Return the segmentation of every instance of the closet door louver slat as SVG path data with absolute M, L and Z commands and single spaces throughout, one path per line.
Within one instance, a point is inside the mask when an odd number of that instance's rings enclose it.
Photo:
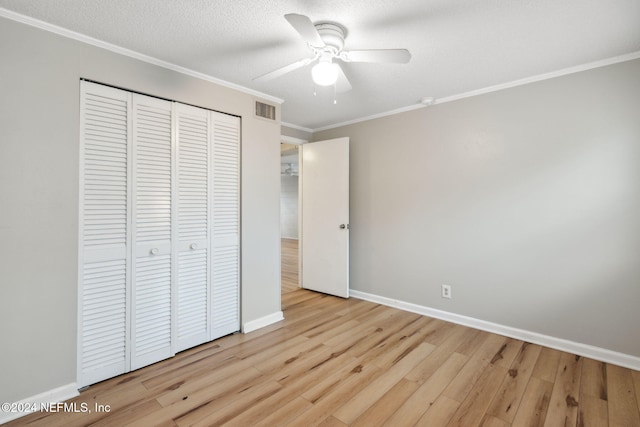
M 237 331 L 239 327 L 239 293 L 240 271 L 239 253 L 240 231 L 240 173 L 239 164 L 240 123 L 239 118 L 217 113 L 211 113 L 213 129 L 213 174 L 212 267 L 212 339 Z

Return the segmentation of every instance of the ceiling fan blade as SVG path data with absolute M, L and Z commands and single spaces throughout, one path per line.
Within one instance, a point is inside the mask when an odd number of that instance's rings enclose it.
M 342 68 L 339 64 L 336 64 L 339 70 L 338 76 L 335 85 L 336 89 L 336 93 L 343 93 L 351 90 L 353 88 L 352 87 Z
M 290 24 L 300 35 L 306 42 L 315 47 L 324 47 L 325 45 L 324 41 L 323 41 L 311 20 L 307 16 L 298 14 L 286 14 L 285 18 Z
M 307 65 L 313 61 L 313 58 L 306 58 L 301 60 L 280 68 L 260 76 L 253 79 L 254 82 L 263 82 L 271 80 L 281 76 L 304 66 Z
M 359 62 L 382 63 L 407 63 L 411 60 L 411 55 L 409 51 L 405 49 L 374 49 L 370 50 L 361 50 L 343 51 L 340 56 L 345 62 Z

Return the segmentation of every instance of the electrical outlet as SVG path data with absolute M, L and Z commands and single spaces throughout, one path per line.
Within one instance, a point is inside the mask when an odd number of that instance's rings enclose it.
M 447 285 L 443 284 L 441 290 L 442 298 L 446 298 L 450 299 L 452 296 L 452 290 L 450 285 Z

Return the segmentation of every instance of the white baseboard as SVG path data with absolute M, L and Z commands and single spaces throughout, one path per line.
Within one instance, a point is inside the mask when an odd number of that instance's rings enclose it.
M 242 332 L 245 334 L 267 326 L 285 319 L 284 318 L 282 310 L 269 315 L 247 322 L 243 324 L 242 328 Z
M 79 395 L 77 388 L 77 383 L 71 383 L 24 399 L 14 403 L 16 408 L 23 408 L 27 406 L 32 407 L 42 407 L 41 404 L 48 404 L 56 402 L 62 402 L 77 396 Z M 7 412 L 0 409 L 0 424 L 2 424 L 29 414 L 34 411 L 14 412 Z
M 617 352 L 606 349 L 525 330 L 465 316 L 407 302 L 367 293 L 351 289 L 349 293 L 352 297 L 411 312 L 486 331 L 578 355 L 635 370 L 640 370 L 640 357 Z

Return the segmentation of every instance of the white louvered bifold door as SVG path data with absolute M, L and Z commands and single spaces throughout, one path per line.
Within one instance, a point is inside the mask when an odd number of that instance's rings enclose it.
M 172 356 L 172 260 L 171 249 L 172 221 L 172 154 L 173 150 L 172 102 L 135 94 L 133 98 L 133 202 L 132 216 L 134 251 L 132 269 L 132 285 L 131 370 L 136 369 Z
M 213 159 L 212 232 L 212 339 L 234 332 L 239 330 L 240 236 L 240 118 L 212 112 L 211 116 L 213 139 Z
M 175 247 L 177 252 L 176 331 L 176 351 L 180 351 L 208 341 L 210 333 L 210 312 L 209 308 L 210 282 L 209 214 L 210 208 L 210 150 L 209 111 L 176 103 L 175 109 L 177 146 L 177 242 Z
M 239 330 L 240 240 L 240 118 L 83 81 L 81 85 L 78 307 L 78 386 L 83 387 L 170 357 L 177 352 Z
M 128 245 L 129 235 L 127 216 L 130 208 L 128 184 L 128 142 L 131 130 L 129 113 L 132 95 L 123 91 L 82 81 L 81 86 L 81 100 L 79 228 L 78 374 L 77 381 L 80 387 L 112 377 L 128 371 L 129 364 L 128 347 L 128 317 L 127 294 L 130 278 L 128 269 L 129 251 Z

